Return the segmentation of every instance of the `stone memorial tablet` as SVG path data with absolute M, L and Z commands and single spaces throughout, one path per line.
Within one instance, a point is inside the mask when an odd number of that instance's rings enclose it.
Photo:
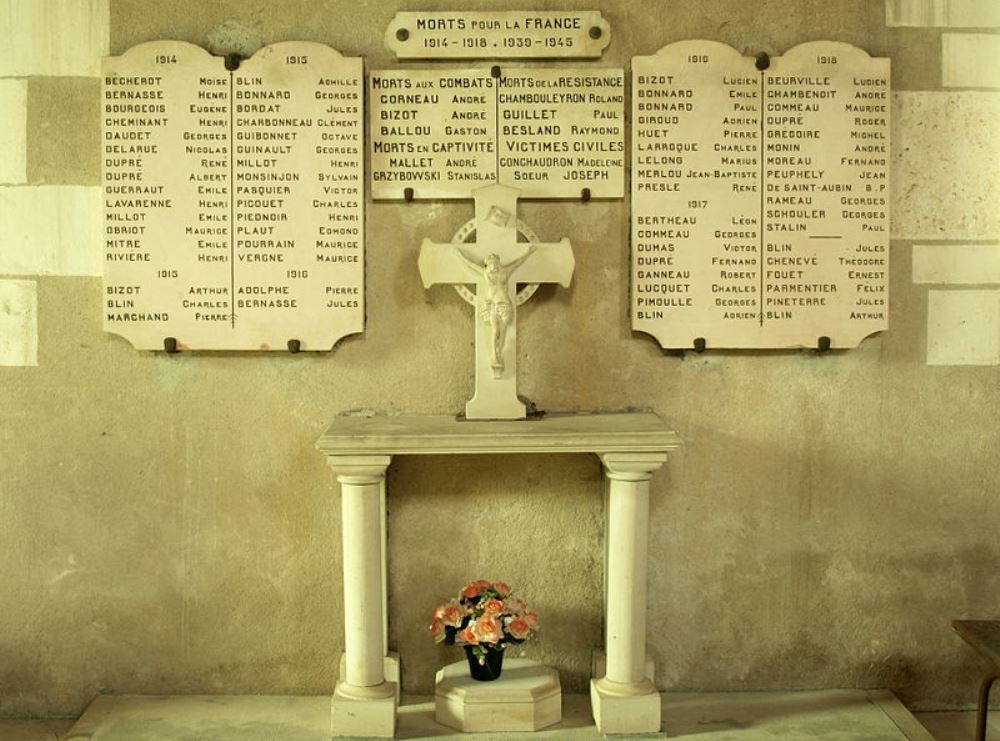
M 632 219 L 632 328 L 654 335 L 663 347 L 691 347 L 697 337 L 718 348 L 775 348 L 817 345 L 819 337 L 829 337 L 830 347 L 854 347 L 868 335 L 887 328 L 889 223 L 889 61 L 844 43 L 820 41 L 801 44 L 780 57 L 744 57 L 727 45 L 709 41 L 686 41 L 669 45 L 653 56 L 633 58 Z
M 469 199 L 474 189 L 495 183 L 517 188 L 522 198 L 580 198 L 586 188 L 590 197 L 620 198 L 624 193 L 624 72 L 620 69 L 554 69 L 510 68 L 495 78 L 489 68 L 440 70 L 383 70 L 370 75 L 371 157 L 371 191 L 375 199 Z
M 599 58 L 610 41 L 610 27 L 599 11 L 564 10 L 554 11 L 520 11 L 398 12 L 387 29 L 385 38 L 386 46 L 400 58 L 410 59 L 431 58 Z
M 339 338 L 363 330 L 363 70 L 360 58 L 346 58 L 327 46 L 306 42 L 287 42 L 265 47 L 234 70 L 199 47 L 182 42 L 164 41 L 140 44 L 119 57 L 105 58 L 102 73 L 103 184 L 105 204 L 104 328 L 142 349 L 163 349 L 165 338 L 173 338 L 179 348 L 233 350 L 329 350 Z

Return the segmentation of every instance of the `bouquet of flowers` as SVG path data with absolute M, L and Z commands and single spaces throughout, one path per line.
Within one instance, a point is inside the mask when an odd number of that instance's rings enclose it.
M 510 644 L 523 643 L 538 626 L 538 618 L 523 601 L 511 597 L 512 590 L 506 583 L 478 580 L 466 585 L 461 591 L 458 597 L 436 608 L 430 630 L 437 644 L 471 646 L 471 652 L 482 666 L 485 662 L 487 651 L 502 651 Z

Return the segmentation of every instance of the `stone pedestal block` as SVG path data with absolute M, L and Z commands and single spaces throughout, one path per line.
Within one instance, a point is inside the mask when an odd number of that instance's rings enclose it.
M 436 677 L 435 698 L 435 718 L 438 723 L 465 732 L 508 731 L 537 731 L 559 722 L 562 716 L 561 685 L 556 670 L 526 659 L 506 659 L 500 679 L 488 682 L 475 681 L 470 677 L 467 661 L 453 663 L 439 670 Z
M 396 726 L 396 683 L 386 682 L 372 688 L 354 687 L 344 682 L 338 682 L 332 700 L 331 730 L 333 738 L 394 738 Z
M 627 685 L 614 686 L 618 683 L 610 683 L 605 679 L 591 680 L 591 702 L 593 716 L 599 732 L 606 734 L 655 733 L 660 730 L 661 720 L 661 699 L 650 683 L 645 693 L 631 694 L 637 688 Z

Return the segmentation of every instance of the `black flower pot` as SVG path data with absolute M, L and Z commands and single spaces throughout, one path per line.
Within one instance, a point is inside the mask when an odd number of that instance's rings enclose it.
M 478 681 L 492 681 L 498 679 L 501 675 L 504 651 L 486 646 L 485 661 L 482 665 L 473 651 L 473 646 L 465 645 L 465 649 L 470 669 L 471 678 Z

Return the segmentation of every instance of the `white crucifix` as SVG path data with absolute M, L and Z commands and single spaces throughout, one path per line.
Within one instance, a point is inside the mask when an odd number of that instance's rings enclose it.
M 452 243 L 434 243 L 427 239 L 422 242 L 417 263 L 425 289 L 441 283 L 459 287 L 465 284 L 474 284 L 476 381 L 475 394 L 466 404 L 466 417 L 470 419 L 521 419 L 526 417 L 526 407 L 517 397 L 516 348 L 516 307 L 518 303 L 517 284 L 558 283 L 567 288 L 572 278 L 575 263 L 571 245 L 565 237 L 559 243 L 518 242 L 519 225 L 516 215 L 518 189 L 492 184 L 474 191 L 476 242 L 463 241 L 470 232 L 463 228 Z

